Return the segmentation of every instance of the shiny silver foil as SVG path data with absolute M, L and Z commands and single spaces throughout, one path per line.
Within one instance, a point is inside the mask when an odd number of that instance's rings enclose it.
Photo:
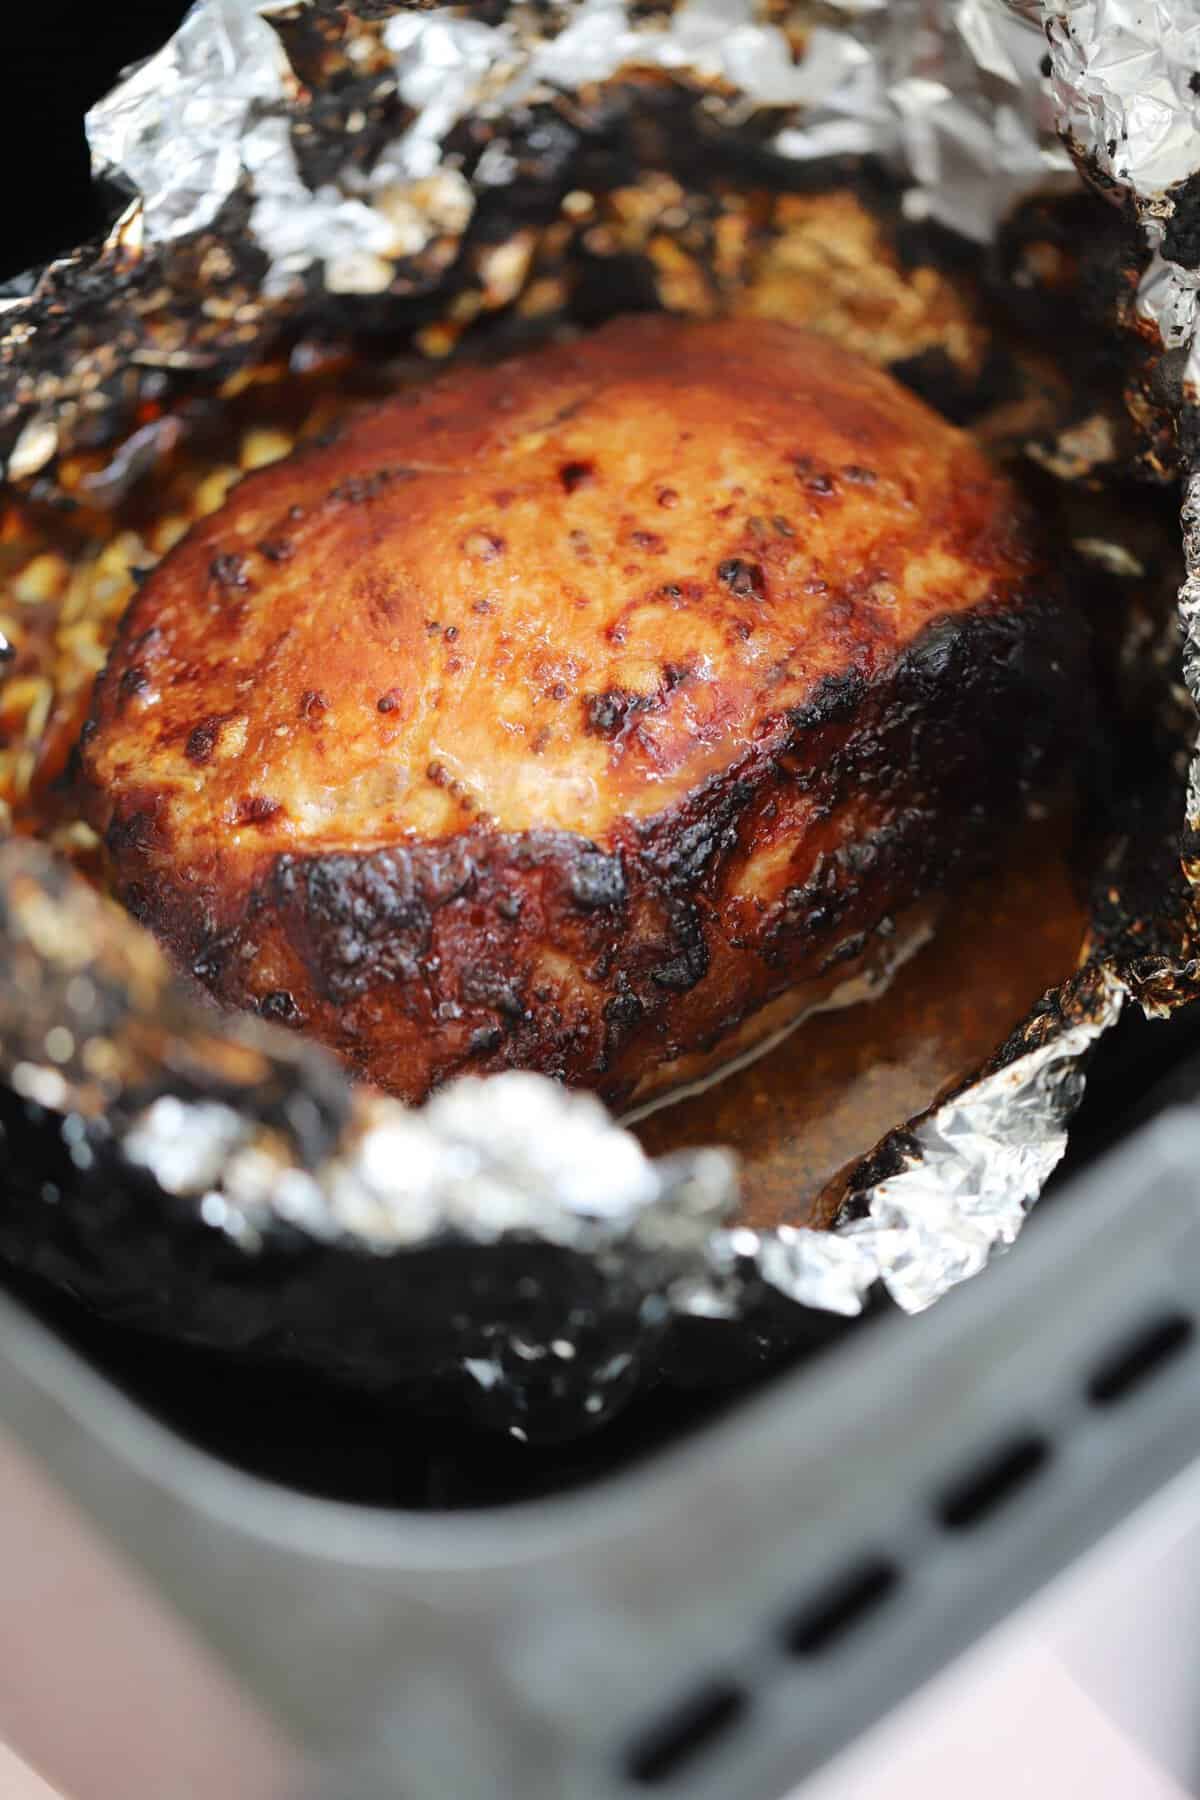
M 513 1232 L 596 1251 L 631 1232 L 675 1252 L 679 1271 L 693 1274 L 708 1233 L 727 1213 L 736 1193 L 731 1159 L 715 1150 L 652 1161 L 593 1097 L 524 1073 L 452 1083 L 419 1111 L 352 1088 L 325 1058 L 250 1019 L 217 1020 L 175 986 L 157 948 L 87 882 L 55 869 L 42 847 L 15 838 L 0 846 L 0 1074 L 24 1100 L 76 1122 L 66 1141 L 81 1146 L 92 1127 L 117 1126 L 124 1155 L 168 1194 L 197 1202 L 203 1221 L 251 1252 L 272 1224 L 282 1222 L 324 1242 L 348 1238 L 382 1255 L 447 1234 L 487 1243 Z M 304 1098 L 299 1112 L 310 1111 L 324 1085 L 337 1101 L 338 1128 L 311 1162 L 298 1153 L 301 1131 L 265 1118 L 259 1103 L 264 1087 L 284 1083 Z M 196 1077 L 188 1094 L 171 1083 L 182 1053 Z M 280 1115 L 297 1123 L 295 1105 Z
M 546 16 L 520 0 L 501 24 L 485 25 L 454 6 L 396 12 L 382 27 L 398 95 L 413 108 L 413 120 L 365 176 L 348 162 L 339 179 L 311 191 L 302 180 L 283 113 L 268 110 L 289 100 L 296 87 L 269 16 L 285 9 L 251 0 L 198 0 L 177 36 L 92 111 L 87 126 L 97 168 L 124 175 L 141 193 L 142 227 L 150 243 L 182 237 L 209 223 L 242 182 L 252 189 L 251 232 L 269 257 L 268 291 L 283 291 L 316 265 L 331 292 L 376 292 L 388 286 L 394 260 L 416 254 L 435 233 L 462 236 L 474 211 L 474 193 L 441 146 L 453 126 L 470 115 L 499 121 L 548 93 L 569 92 L 636 66 L 713 84 L 717 112 L 732 121 L 748 104 L 770 109 L 777 121 L 771 142 L 780 155 L 803 160 L 873 151 L 909 177 L 907 209 L 984 241 L 1015 199 L 1070 173 L 1039 64 L 1045 42 L 1033 23 L 992 0 L 962 0 L 933 8 L 914 0 L 834 0 L 835 22 L 809 26 L 802 57 L 755 0 L 682 0 L 673 11 L 636 18 L 625 0 L 573 0 Z M 513 177 L 501 134 L 491 143 L 476 181 L 500 187 Z
M 1165 349 L 1189 348 L 1185 379 L 1200 396 L 1200 369 L 1194 345 L 1200 272 L 1162 253 L 1181 189 L 1200 167 L 1200 97 L 1192 84 L 1200 62 L 1200 10 L 1193 3 L 1139 5 L 1133 0 L 1053 0 L 1044 6 L 1055 90 L 1064 134 L 1079 162 L 1087 171 L 1108 182 L 1135 207 L 1152 257 L 1140 283 L 1138 305 L 1141 316 L 1158 330 Z
M 1012 1245 L 1030 1208 L 1067 1148 L 1067 1124 L 1083 1093 L 1083 1060 L 1097 1039 L 1119 1016 L 1125 995 L 1119 981 L 1105 980 L 1092 1016 L 1069 1027 L 937 1108 L 915 1128 L 903 1168 L 863 1194 L 864 1215 L 842 1226 L 831 1254 L 826 1234 L 783 1227 L 762 1242 L 754 1253 L 765 1279 L 793 1300 L 838 1311 L 857 1312 L 870 1279 L 879 1278 L 895 1301 L 908 1312 L 921 1311 L 952 1286 L 980 1271 L 995 1251 Z
M 513 181 L 504 121 L 546 94 L 570 93 L 640 65 L 710 89 L 705 103 L 723 128 L 766 112 L 774 151 L 795 160 L 875 152 L 902 178 L 904 211 L 985 242 L 1017 198 L 1077 182 L 1076 164 L 1133 198 L 1152 254 L 1140 292 L 1141 313 L 1170 349 L 1192 344 L 1200 276 L 1165 256 L 1172 188 L 1200 165 L 1193 72 L 1200 64 L 1200 17 L 1194 7 L 1118 0 L 939 0 L 835 0 L 782 17 L 751 0 L 689 0 L 652 12 L 615 0 L 563 0 L 545 9 L 516 0 L 501 23 L 485 24 L 453 5 L 395 10 L 378 34 L 407 121 L 367 173 L 348 159 L 315 189 L 304 181 L 287 112 L 299 91 L 269 7 L 250 0 L 199 0 L 175 39 L 96 107 L 87 122 L 97 169 L 122 176 L 141 196 L 121 225 L 149 246 L 188 239 L 237 195 L 248 201 L 247 230 L 268 261 L 263 289 L 284 304 L 315 276 L 332 295 L 382 295 L 401 268 L 436 244 L 447 258 L 468 228 L 483 188 Z M 509 1231 L 578 1243 L 637 1221 L 691 1251 L 701 1228 L 705 1255 L 674 1267 L 669 1304 L 699 1317 L 734 1315 L 755 1280 L 804 1305 L 853 1314 L 878 1281 L 904 1309 L 920 1311 L 1010 1243 L 1065 1149 L 1067 1123 L 1082 1093 L 1085 1054 L 1120 1013 L 1127 987 L 1117 969 L 1103 969 L 1019 1053 L 915 1124 L 887 1178 L 858 1185 L 837 1231 L 722 1229 L 735 1208 L 729 1168 L 720 1153 L 665 1170 L 650 1163 L 597 1105 L 527 1075 L 457 1085 L 414 1114 L 391 1102 L 359 1098 L 341 1141 L 318 1168 L 266 1157 L 248 1119 L 163 1094 L 127 1124 L 125 1149 L 170 1191 L 197 1197 L 206 1221 L 253 1252 L 265 1210 L 314 1235 L 343 1232 L 390 1253 L 449 1234 L 486 1244 Z M 1188 681 L 1200 693 L 1200 488 L 1189 489 Z M 46 1105 L 63 1072 L 29 1046 L 25 1014 L 5 1022 L 32 1095 Z M 484 117 L 497 128 L 470 181 L 445 140 L 464 119 Z M 53 452 L 53 420 L 31 413 L 18 476 Z M 21 331 L 21 301 L 0 318 L 0 330 Z M 1190 812 L 1200 817 L 1200 775 L 1194 777 Z

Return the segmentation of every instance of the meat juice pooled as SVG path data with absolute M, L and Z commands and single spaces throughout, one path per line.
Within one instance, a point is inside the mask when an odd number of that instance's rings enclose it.
M 756 1062 L 715 1082 L 702 1093 L 675 1100 L 634 1126 L 647 1151 L 656 1155 L 719 1141 L 736 1152 L 742 1163 L 740 1222 L 756 1227 L 829 1223 L 842 1197 L 841 1174 L 898 1124 L 922 1112 L 947 1090 L 970 1076 L 1027 1014 L 1035 1001 L 1076 966 L 1087 930 L 1086 906 L 1064 855 L 1062 822 L 1057 819 L 1024 829 L 1000 868 L 968 885 L 945 910 L 934 936 L 868 1007 L 813 1016 Z

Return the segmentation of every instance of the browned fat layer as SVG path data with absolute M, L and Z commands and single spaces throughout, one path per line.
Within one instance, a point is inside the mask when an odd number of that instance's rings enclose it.
M 1033 788 L 1052 782 L 1079 735 L 1080 636 L 1026 542 L 1009 486 L 962 437 L 882 376 L 783 326 L 683 326 L 654 319 L 616 325 L 579 344 L 455 376 L 353 424 L 334 442 L 251 478 L 156 570 L 135 599 L 98 695 L 82 761 L 90 808 L 127 899 L 217 997 L 302 1024 L 371 1078 L 413 1099 L 458 1070 L 533 1067 L 623 1100 L 657 1067 L 712 1049 L 783 992 L 850 967 L 897 912 L 981 857 Z M 285 525 L 289 556 L 266 556 Z

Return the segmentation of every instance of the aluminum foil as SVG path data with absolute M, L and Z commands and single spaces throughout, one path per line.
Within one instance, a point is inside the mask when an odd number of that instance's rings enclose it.
M 853 1313 L 861 1309 L 865 1275 L 871 1270 L 901 1307 L 910 1312 L 921 1311 L 952 1286 L 981 1271 L 996 1250 L 1010 1246 L 1067 1147 L 1067 1123 L 1083 1095 L 1083 1060 L 1101 1034 L 1117 1021 L 1126 995 L 1121 983 L 1110 975 L 1102 977 L 1087 1015 L 936 1109 L 913 1130 L 901 1169 L 862 1195 L 863 1214 L 843 1226 L 832 1258 L 820 1234 L 783 1227 L 752 1250 L 767 1281 L 798 1302 Z
M 87 883 L 56 868 L 41 847 L 15 838 L 0 848 L 0 934 L 6 980 L 0 986 L 0 1070 L 17 1095 L 76 1123 L 67 1140 L 82 1146 L 92 1126 L 119 1133 L 123 1153 L 167 1194 L 196 1201 L 203 1221 L 250 1252 L 277 1221 L 324 1241 L 348 1238 L 383 1255 L 450 1234 L 483 1242 L 518 1233 L 594 1251 L 628 1234 L 677 1253 L 679 1274 L 692 1274 L 710 1229 L 729 1211 L 736 1190 L 731 1159 L 715 1149 L 653 1162 L 593 1097 L 523 1073 L 458 1081 L 417 1111 L 348 1084 L 330 1060 L 251 1019 L 219 1020 L 175 986 L 157 946 Z M 282 1085 L 298 1097 L 270 1122 L 261 1100 Z M 309 1116 L 318 1105 L 325 1117 L 321 1130 Z M 189 1093 L 177 1085 L 186 1061 Z
M 834 0 L 820 7 L 761 7 L 752 0 L 689 0 L 654 10 L 614 0 L 517 1 L 492 24 L 457 6 L 397 7 L 350 30 L 347 67 L 360 70 L 365 104 L 387 106 L 394 126 L 366 165 L 348 152 L 313 178 L 297 146 L 317 127 L 318 90 L 296 73 L 288 48 L 323 12 L 233 0 L 198 0 L 178 36 L 93 111 L 88 126 L 97 166 L 138 193 L 97 259 L 160 256 L 230 219 L 261 260 L 256 280 L 269 305 L 236 315 L 243 357 L 293 310 L 320 316 L 321 295 L 352 299 L 428 291 L 453 263 L 487 194 L 512 184 L 543 105 L 568 103 L 638 69 L 654 69 L 694 93 L 717 134 L 754 127 L 771 156 L 796 162 L 872 152 L 903 182 L 903 212 L 985 242 L 1017 198 L 1077 182 L 1074 164 L 1134 205 L 1147 238 L 1139 317 L 1169 351 L 1191 344 L 1200 278 L 1186 255 L 1182 200 L 1199 158 L 1192 74 L 1200 64 L 1200 21 L 1193 9 L 1102 0 L 1006 5 L 1000 0 Z M 1136 984 L 1118 959 L 1099 953 L 994 1069 L 904 1133 L 885 1175 L 865 1169 L 837 1231 L 720 1229 L 735 1207 L 729 1164 L 719 1154 L 666 1168 L 650 1163 L 598 1106 L 531 1077 L 499 1077 L 451 1090 L 419 1112 L 356 1096 L 315 1163 L 300 1140 L 267 1134 L 246 1096 L 201 1102 L 163 1091 L 123 1118 L 124 1152 L 169 1191 L 197 1202 L 204 1223 L 252 1254 L 269 1219 L 316 1237 L 341 1234 L 389 1255 L 449 1236 L 485 1244 L 511 1234 L 584 1245 L 644 1232 L 675 1249 L 658 1298 L 674 1311 L 718 1317 L 735 1313 L 758 1282 L 805 1306 L 854 1313 L 878 1281 L 910 1312 L 924 1308 L 1010 1243 L 1065 1148 L 1067 1122 L 1082 1093 L 1084 1058 Z M 22 375 L 40 307 L 59 267 L 0 315 L 0 416 L 8 422 L 10 480 L 37 477 L 65 440 L 63 396 Z M 38 1105 L 81 1117 L 57 1016 L 17 1007 L 0 1033 L 11 1081 Z M 201 368 L 188 321 L 173 321 L 170 353 L 150 347 L 151 306 L 127 320 L 126 362 Z M 1200 489 L 1189 489 L 1188 682 L 1200 692 Z M 57 1004 L 69 996 L 10 907 L 24 960 Z M 38 875 L 43 919 L 67 918 L 77 898 Z M 0 857 L 0 892 L 31 877 L 15 848 Z M 246 1026 L 204 1018 L 208 1042 L 241 1042 Z M 486 126 L 483 153 L 465 154 L 464 123 Z M 294 1053 L 270 1035 L 258 1047 L 268 1058 Z M 1189 811 L 1200 815 L 1200 776 L 1194 776 Z M 357 112 L 338 125 L 350 148 Z
M 209 224 L 244 180 L 254 194 L 249 228 L 270 259 L 267 288 L 285 286 L 315 264 L 334 291 L 382 290 L 391 278 L 390 260 L 412 254 L 442 221 L 424 183 L 444 183 L 442 201 L 461 233 L 473 212 L 473 190 L 443 155 L 443 142 L 460 120 L 480 117 L 500 123 L 544 97 L 604 82 L 625 68 L 657 69 L 710 84 L 732 120 L 750 103 L 777 115 L 771 141 L 779 155 L 806 160 L 844 154 L 881 154 L 911 177 L 910 210 L 986 241 L 1013 200 L 1070 168 L 1037 66 L 1045 45 L 1031 22 L 988 0 L 967 0 L 932 10 L 918 0 L 834 0 L 843 22 L 804 25 L 803 48 L 753 0 L 684 0 L 672 10 L 637 17 L 625 0 L 578 0 L 545 13 L 520 0 L 500 24 L 484 24 L 455 6 L 396 11 L 382 26 L 380 41 L 398 97 L 412 110 L 411 121 L 364 176 L 348 165 L 340 180 L 311 189 L 302 178 L 289 134 L 288 103 L 296 100 L 296 84 L 269 17 L 287 9 L 250 0 L 200 0 L 175 38 L 89 114 L 88 132 L 97 165 L 131 180 L 141 195 L 143 227 L 150 242 L 179 238 Z M 476 183 L 502 186 L 514 173 L 502 130 L 491 141 Z
M 0 451 L 12 480 L 36 476 L 113 402 L 114 370 L 181 373 L 245 361 L 287 318 L 320 316 L 320 297 L 356 302 L 433 291 L 457 259 L 482 208 L 541 157 L 554 157 L 558 134 L 546 113 L 640 70 L 666 74 L 695 97 L 707 132 L 735 138 L 751 123 L 769 153 L 792 162 L 874 153 L 906 181 L 905 209 L 983 242 L 1017 196 L 1073 180 L 1039 64 L 1045 44 L 1034 24 L 996 1 L 842 0 L 819 8 L 798 4 L 769 19 L 760 0 L 682 0 L 654 11 L 625 0 L 513 0 L 500 24 L 484 24 L 464 5 L 397 8 L 382 19 L 341 12 L 341 87 L 355 99 L 325 122 L 324 93 L 296 77 L 286 51 L 326 9 L 253 0 L 198 0 L 176 37 L 95 108 L 87 121 L 97 171 L 136 196 L 100 252 L 58 264 L 0 308 Z M 189 317 L 171 309 L 172 254 L 210 234 L 240 275 L 214 311 Z M 94 284 L 81 291 L 74 271 L 94 265 L 112 284 L 132 258 L 163 275 L 112 301 L 109 317 L 97 310 Z M 520 258 L 482 277 L 499 305 L 513 297 Z M 52 312 L 58 357 L 41 366 L 29 330 Z M 466 120 L 488 134 L 482 152 L 459 141 Z M 325 145 L 307 173 L 298 145 Z M 357 157 L 353 138 L 369 140 L 369 156 Z M 78 315 L 77 342 L 62 326 Z M 127 417 L 137 404 L 125 383 Z

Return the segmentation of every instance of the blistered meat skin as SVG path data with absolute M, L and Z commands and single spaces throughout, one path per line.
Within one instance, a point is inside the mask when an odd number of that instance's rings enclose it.
M 80 744 L 89 817 L 105 837 L 116 891 L 217 999 L 299 1027 L 327 1043 L 365 1077 L 413 1101 L 454 1073 L 532 1067 L 628 1104 L 724 1055 L 765 1021 L 812 1002 L 873 958 L 909 907 L 991 851 L 1032 794 L 1055 787 L 1078 749 L 1083 637 L 1006 479 L 959 433 L 886 376 L 817 337 L 768 321 L 685 324 L 655 316 L 616 322 L 581 340 L 416 386 L 322 443 L 247 478 L 152 571 L 125 617 Z

